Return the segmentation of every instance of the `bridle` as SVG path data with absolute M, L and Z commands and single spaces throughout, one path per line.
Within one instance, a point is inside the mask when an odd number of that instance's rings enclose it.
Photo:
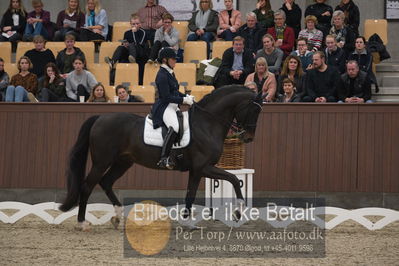
M 194 109 L 198 109 L 207 114 L 212 120 L 216 120 L 217 121 L 224 127 L 231 129 L 235 132 L 235 135 L 240 136 L 246 132 L 246 128 L 255 128 L 257 123 L 253 124 L 248 124 L 242 125 L 238 122 L 234 121 L 230 123 L 225 121 L 225 119 L 221 118 L 221 117 L 210 112 L 196 103 L 195 101 L 192 107 L 192 111 L 193 113 Z M 251 104 L 255 104 L 260 110 L 261 112 L 262 108 L 262 105 L 257 102 L 253 100 L 252 101 L 248 103 L 244 106 L 239 109 L 236 113 L 248 108 Z M 244 121 L 247 121 L 249 114 L 247 110 Z

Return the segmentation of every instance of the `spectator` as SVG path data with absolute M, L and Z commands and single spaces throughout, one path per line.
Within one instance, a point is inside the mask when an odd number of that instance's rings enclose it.
M 304 72 L 302 71 L 301 62 L 300 60 L 297 56 L 291 55 L 285 59 L 281 73 L 278 80 L 278 93 L 280 94 L 284 94 L 284 89 L 283 87 L 284 83 L 283 81 L 287 78 L 291 80 L 295 83 L 295 90 L 299 98 L 301 98 L 305 95 L 306 91 L 305 84 L 306 86 L 306 76 Z
M 102 9 L 101 5 L 100 0 L 87 0 L 86 9 L 85 23 L 84 28 L 81 29 L 80 34 L 80 41 L 106 40 L 108 32 L 108 20 L 106 10 Z
M 84 69 L 85 67 L 85 62 L 83 58 L 79 57 L 75 57 L 74 62 L 73 60 L 74 71 L 70 72 L 67 76 L 66 81 L 66 93 L 69 101 L 73 101 L 75 102 L 79 101 L 79 96 L 84 96 L 86 102 L 89 97 L 92 88 L 98 83 L 92 73 Z
M 8 41 L 12 42 L 15 47 L 17 41 L 21 40 L 26 26 L 26 16 L 27 14 L 21 0 L 10 0 L 9 6 L 7 10 L 4 14 L 1 20 L 0 27 L 1 31 L 0 40 L 2 42 Z
M 256 58 L 263 57 L 266 59 L 268 67 L 268 71 L 269 71 L 275 74 L 279 74 L 279 73 L 284 55 L 283 51 L 278 48 L 275 47 L 275 42 L 273 37 L 269 34 L 265 34 L 262 39 L 263 45 L 263 49 L 259 50 L 256 54 Z
M 355 37 L 354 34 L 351 29 L 344 24 L 345 16 L 343 12 L 339 10 L 333 13 L 332 26 L 330 30 L 330 35 L 334 36 L 336 40 L 338 47 L 342 48 L 345 51 L 347 55 L 353 51 L 355 41 Z
M 341 0 L 339 5 L 336 6 L 335 10 L 340 10 L 344 12 L 345 16 L 345 24 L 349 26 L 349 27 L 355 35 L 356 36 L 360 35 L 359 34 L 359 30 L 358 30 L 360 22 L 360 14 L 358 6 L 352 1 L 354 0 Z
M 141 28 L 141 24 L 139 16 L 136 14 L 132 14 L 130 19 L 130 23 L 132 28 L 124 33 L 124 38 L 121 45 L 117 47 L 111 59 L 107 57 L 105 60 L 110 66 L 112 72 L 115 68 L 115 64 L 119 62 L 120 63 L 133 63 L 137 62 L 139 67 L 139 84 L 142 84 L 143 80 L 145 63 L 147 62 L 148 58 L 147 54 L 149 37 L 144 29 Z
M 169 12 L 163 6 L 156 4 L 158 2 L 155 0 L 147 0 L 147 3 L 145 7 L 139 9 L 137 13 L 142 24 L 142 27 L 145 31 L 147 38 L 151 43 L 152 46 L 155 37 L 155 33 L 158 28 L 162 26 L 162 16 Z
M 275 46 L 279 48 L 284 52 L 285 56 L 288 56 L 292 51 L 294 47 L 295 39 L 295 37 L 294 30 L 290 27 L 285 24 L 286 18 L 285 12 L 281 10 L 279 10 L 274 13 L 274 17 L 275 25 L 274 27 L 268 29 L 267 32 L 271 35 L 272 35 L 276 42 L 275 41 Z
M 378 87 L 377 80 L 375 75 L 372 69 L 372 65 L 373 59 L 372 55 L 366 48 L 366 42 L 364 37 L 362 36 L 358 36 L 355 42 L 355 48 L 354 52 L 349 55 L 348 60 L 356 60 L 360 69 L 361 70 L 367 73 L 368 77 L 371 81 L 374 84 Z
M 243 84 L 246 78 L 249 73 L 253 72 L 253 57 L 251 53 L 244 48 L 244 38 L 238 36 L 233 39 L 233 47 L 229 48 L 223 53 L 222 62 L 215 76 L 215 87 L 218 88 L 224 85 L 235 84 Z
M 300 97 L 296 92 L 296 86 L 294 81 L 288 78 L 285 78 L 282 82 L 283 94 L 279 94 L 277 98 L 277 102 L 287 103 L 290 102 L 300 102 Z
M 27 15 L 27 22 L 23 38 L 24 41 L 32 41 L 34 36 L 39 35 L 43 36 L 47 40 L 52 40 L 53 35 L 50 18 L 50 12 L 43 10 L 43 4 L 41 0 L 32 0 L 32 6 L 34 10 Z
M 262 48 L 262 38 L 265 33 L 265 30 L 261 28 L 261 27 L 257 22 L 256 14 L 252 12 L 248 12 L 246 16 L 246 24 L 243 25 L 239 28 L 238 35 L 245 39 L 245 49 L 251 52 L 251 54 L 255 55 L 255 54 L 258 50 Z
M 297 41 L 297 50 L 294 51 L 290 54 L 299 57 L 300 61 L 301 61 L 302 69 L 305 72 L 312 68 L 313 58 L 312 60 L 313 54 L 313 52 L 309 51 L 308 48 L 307 39 L 300 37 Z
M 341 76 L 338 87 L 338 98 L 340 102 L 351 103 L 358 103 L 371 102 L 371 86 L 370 81 L 366 72 L 360 70 L 357 61 L 350 60 L 346 65 L 347 69 L 345 73 Z
M 48 63 L 45 67 L 45 71 L 46 73 L 42 83 L 41 84 L 41 102 L 63 102 L 67 100 L 66 92 L 65 81 L 62 76 L 61 76 L 57 67 L 54 63 Z
M 29 71 L 32 67 L 32 64 L 29 58 L 25 56 L 23 56 L 18 60 L 17 65 L 19 72 L 18 74 L 14 75 L 11 79 L 10 83 L 6 91 L 6 102 L 28 102 L 36 98 L 34 96 L 37 90 L 38 84 L 37 76 Z
M 171 14 L 167 13 L 162 16 L 162 20 L 163 26 L 157 29 L 155 35 L 154 44 L 151 48 L 150 58 L 147 62 L 152 63 L 158 58 L 158 54 L 161 48 L 165 47 L 169 47 L 173 49 L 177 54 L 179 47 L 179 33 L 177 29 L 173 27 L 172 23 L 174 18 Z
M 129 92 L 128 88 L 123 85 L 118 85 L 115 90 L 116 94 L 119 98 L 119 102 L 143 102 L 143 101 L 140 97 L 132 95 L 130 95 L 130 90 Z
M 45 67 L 49 62 L 55 63 L 56 61 L 54 56 L 51 50 L 45 48 L 45 39 L 40 35 L 36 35 L 33 39 L 33 41 L 35 48 L 28 51 L 25 54 L 31 61 L 33 65 L 31 72 L 35 74 L 39 80 L 44 76 L 45 72 Z
M 337 68 L 342 75 L 345 71 L 345 64 L 347 56 L 346 56 L 345 52 L 341 48 L 337 46 L 337 43 L 335 37 L 329 34 L 326 38 L 326 47 L 325 51 L 326 61 L 327 65 Z
M 9 76 L 6 71 L 5 73 L 4 67 L 4 63 L 5 63 L 3 59 L 1 57 L 0 60 L 0 101 L 3 101 L 5 98 L 6 90 L 9 83 Z
M 209 58 L 210 50 L 210 44 L 215 38 L 217 30 L 219 26 L 218 12 L 212 9 L 213 5 L 212 0 L 200 0 L 200 10 L 193 13 L 192 17 L 189 21 L 188 27 L 190 31 L 186 41 L 195 41 L 202 40 L 207 43 L 207 55 Z
M 68 7 L 60 12 L 57 17 L 57 30 L 54 37 L 54 41 L 64 41 L 64 39 L 67 34 L 71 34 L 75 36 L 75 40 L 78 38 L 80 29 L 84 26 L 85 22 L 85 15 L 81 10 L 79 4 L 79 0 L 68 0 Z
M 83 52 L 80 48 L 74 46 L 75 44 L 75 35 L 71 34 L 67 34 L 65 37 L 65 44 L 66 48 L 58 52 L 58 54 L 56 58 L 56 65 L 60 72 L 62 77 L 65 79 L 68 73 L 69 73 L 74 70 L 73 63 L 73 62 L 76 57 L 80 57 L 81 58 L 85 61 L 85 56 Z
M 333 11 L 332 7 L 326 4 L 325 5 L 326 0 L 314 0 L 316 3 L 307 7 L 305 11 L 305 17 L 312 15 L 316 17 L 318 22 L 317 27 L 318 29 L 322 31 L 323 35 L 323 36 L 327 36 L 329 33 L 331 26 L 331 22 Z
M 237 36 L 238 31 L 241 26 L 241 12 L 233 8 L 233 1 L 231 0 L 224 0 L 224 2 L 226 9 L 219 12 L 219 25 L 218 36 L 226 41 L 232 41 L 235 36 Z
M 271 8 L 270 0 L 258 0 L 257 4 L 256 5 L 256 9 L 252 11 L 255 13 L 257 20 L 260 25 L 260 27 L 266 30 L 269 28 L 274 26 L 274 16 L 273 11 Z
M 255 67 L 255 72 L 248 75 L 248 76 L 245 81 L 245 84 L 252 82 L 255 82 L 257 88 L 257 92 L 258 94 L 261 90 L 263 95 L 267 94 L 266 98 L 265 96 L 265 101 L 270 102 L 274 100 L 276 92 L 276 79 L 274 74 L 268 71 L 268 67 L 265 58 L 261 57 L 260 57 L 256 60 Z
M 319 30 L 316 28 L 317 22 L 318 24 L 317 19 L 315 16 L 310 15 L 305 18 L 305 22 L 306 28 L 299 33 L 299 38 L 303 38 L 307 39 L 307 43 L 309 48 L 309 50 L 316 51 L 320 50 L 323 40 L 323 33 Z
M 354 52 L 349 55 L 348 60 L 353 60 L 357 61 L 358 65 L 362 71 L 363 71 L 369 74 L 372 73 L 372 66 L 373 58 L 371 54 L 367 51 L 365 38 L 362 36 L 360 36 L 356 38 L 355 44 L 355 48 Z
M 317 51 L 313 56 L 313 68 L 307 72 L 306 82 L 307 80 L 306 91 L 307 95 L 303 99 L 304 102 L 316 102 L 320 103 L 331 102 L 336 102 L 336 94 L 338 82 L 340 78 L 339 72 L 336 68 L 329 66 L 325 64 L 325 56 L 323 52 Z
M 300 7 L 295 3 L 295 0 L 282 0 L 284 1 L 283 5 L 281 9 L 285 12 L 286 16 L 286 25 L 294 29 L 295 37 L 296 40 L 301 29 L 301 25 L 302 11 Z
M 93 88 L 91 91 L 89 99 L 88 98 L 87 102 L 110 102 L 110 100 L 106 93 L 104 86 L 100 83 L 97 83 Z

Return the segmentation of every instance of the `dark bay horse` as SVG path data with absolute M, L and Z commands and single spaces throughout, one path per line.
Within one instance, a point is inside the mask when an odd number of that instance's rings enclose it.
M 121 204 L 112 189 L 114 182 L 119 178 L 135 163 L 151 168 L 156 169 L 160 157 L 161 147 L 155 147 L 144 144 L 143 137 L 145 118 L 129 113 L 114 113 L 90 117 L 83 124 L 80 130 L 77 141 L 71 151 L 67 173 L 67 196 L 60 208 L 61 211 L 67 211 L 79 204 L 78 223 L 82 230 L 88 228 L 89 223 L 85 221 L 85 216 L 87 201 L 95 185 L 99 184 L 115 208 L 117 215 L 111 221 L 117 228 L 121 214 Z M 207 95 L 199 102 L 192 106 L 190 110 L 191 128 L 191 144 L 182 150 L 182 159 L 178 161 L 175 170 L 189 171 L 189 179 L 185 201 L 187 210 L 192 208 L 201 177 L 205 176 L 209 178 L 227 180 L 233 185 L 237 198 L 243 200 L 238 178 L 234 175 L 219 168 L 215 167 L 222 153 L 224 140 L 234 120 L 243 131 L 240 137 L 244 142 L 250 142 L 254 138 L 258 116 L 262 108 L 261 106 L 263 98 L 261 94 L 256 95 L 253 91 L 243 86 L 233 85 L 220 88 Z M 91 155 L 92 167 L 85 179 L 85 171 L 89 149 Z

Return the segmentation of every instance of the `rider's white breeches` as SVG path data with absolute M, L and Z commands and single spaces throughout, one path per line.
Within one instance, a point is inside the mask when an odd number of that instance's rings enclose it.
M 163 116 L 163 120 L 167 127 L 172 127 L 177 134 L 179 131 L 179 125 L 176 113 L 177 110 L 179 110 L 178 105 L 178 104 L 173 103 L 169 103 L 168 107 L 166 108 L 164 113 Z

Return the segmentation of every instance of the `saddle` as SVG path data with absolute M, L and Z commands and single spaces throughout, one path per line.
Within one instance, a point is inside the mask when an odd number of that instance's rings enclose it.
M 150 113 L 145 120 L 144 133 L 143 135 L 145 144 L 160 147 L 162 147 L 164 140 L 164 138 L 168 130 L 165 125 L 159 128 L 155 129 L 153 127 L 153 123 L 152 118 Z M 178 120 L 179 126 L 179 130 L 178 135 L 172 149 L 179 149 L 188 146 L 190 139 L 189 117 L 188 112 L 181 112 L 179 109 L 176 113 Z

